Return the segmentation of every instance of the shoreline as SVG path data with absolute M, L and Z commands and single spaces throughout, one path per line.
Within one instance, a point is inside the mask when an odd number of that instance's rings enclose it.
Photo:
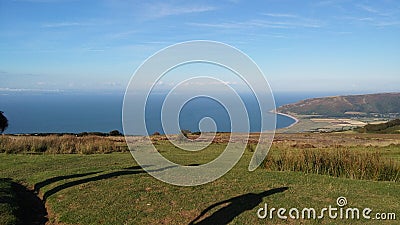
M 299 122 L 299 119 L 289 114 L 279 112 L 275 111 L 271 111 L 274 113 L 278 115 L 280 115 L 288 117 L 294 120 L 295 120 L 295 122 L 288 126 L 283 128 L 278 128 L 281 129 L 286 129 L 291 127 L 295 125 Z

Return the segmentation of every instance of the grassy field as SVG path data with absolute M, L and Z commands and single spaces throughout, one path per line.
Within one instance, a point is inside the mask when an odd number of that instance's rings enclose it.
M 105 154 L 56 154 L 49 152 L 30 154 L 0 154 L 0 178 L 7 178 L 0 181 L 0 216 L 7 215 L 9 224 L 15 224 L 20 220 L 26 220 L 27 214 L 21 213 L 19 207 L 24 209 L 46 207 L 48 215 L 39 211 L 30 220 L 41 221 L 48 219 L 50 224 L 209 224 L 264 224 L 268 223 L 279 224 L 397 224 L 399 219 L 393 221 L 330 219 L 326 214 L 324 219 L 279 219 L 275 213 L 273 219 L 258 219 L 256 212 L 267 203 L 269 208 L 299 208 L 312 207 L 318 211 L 325 207 L 337 207 L 336 202 L 338 197 L 343 196 L 347 198 L 348 203 L 346 207 L 371 208 L 373 218 L 377 212 L 395 213 L 398 218 L 400 214 L 400 182 L 348 179 L 310 173 L 287 171 L 271 171 L 261 167 L 253 172 L 246 171 L 253 152 L 247 150 L 237 165 L 229 172 L 221 178 L 205 185 L 194 187 L 180 187 L 166 184 L 155 179 L 143 171 L 135 162 L 128 152 Z M 399 135 L 345 134 L 278 134 L 270 153 L 270 157 L 278 156 L 282 150 L 296 152 L 306 149 L 334 150 L 340 148 L 347 149 L 351 151 L 378 152 L 384 161 L 391 160 L 398 163 L 400 159 Z M 203 152 L 188 152 L 180 151 L 161 140 L 157 140 L 157 145 L 163 155 L 181 164 L 202 163 L 211 160 L 223 150 L 224 143 L 214 144 Z M 21 192 L 23 197 L 33 203 L 20 206 Z M 43 201 L 41 205 L 35 201 L 36 192 Z M 21 190 L 19 183 L 33 191 Z M 115 142 L 120 143 L 119 139 L 113 138 Z M 2 219 L 1 224 L 6 224 Z

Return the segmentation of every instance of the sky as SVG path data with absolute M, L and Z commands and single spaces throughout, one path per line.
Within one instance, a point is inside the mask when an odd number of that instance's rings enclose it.
M 144 60 L 159 50 L 179 42 L 194 40 L 209 40 L 221 42 L 231 45 L 241 50 L 254 60 L 261 69 L 275 92 L 321 92 L 325 91 L 351 93 L 400 92 L 400 1 L 394 0 L 369 1 L 335 0 L 314 1 L 282 0 L 248 1 L 235 0 L 209 1 L 156 1 L 104 0 L 89 1 L 61 0 L 0 0 L 0 91 L 7 92 L 42 91 L 46 92 L 61 91 L 124 91 L 132 75 Z M 228 75 L 225 82 L 232 82 Z

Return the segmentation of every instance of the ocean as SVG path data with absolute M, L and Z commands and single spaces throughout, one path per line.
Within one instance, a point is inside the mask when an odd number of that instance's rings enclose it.
M 69 133 L 92 132 L 108 132 L 112 130 L 116 130 L 123 131 L 122 124 L 122 114 L 123 94 L 119 93 L 83 93 L 62 92 L 58 93 L 0 93 L 0 111 L 3 111 L 9 121 L 9 126 L 5 133 L 13 134 L 24 133 Z M 199 98 L 195 101 L 190 102 L 183 108 L 179 117 L 179 122 L 181 129 L 191 130 L 192 132 L 200 130 L 198 124 L 201 119 L 206 116 L 214 119 L 217 127 L 217 131 L 225 132 L 231 130 L 229 116 L 222 106 L 214 101 Z M 146 108 L 146 124 L 149 134 L 156 132 L 164 133 L 162 127 L 160 120 L 161 104 L 164 97 L 155 95 L 150 99 Z M 277 107 L 285 104 L 292 103 L 308 98 L 321 96 L 321 93 L 275 93 L 274 96 Z M 250 128 L 252 132 L 260 131 L 260 116 L 256 102 L 252 99 L 245 96 L 244 101 L 249 114 Z M 277 128 L 282 128 L 291 125 L 294 121 L 293 119 L 282 115 L 277 115 Z M 144 135 L 141 133 L 134 133 L 137 135 Z

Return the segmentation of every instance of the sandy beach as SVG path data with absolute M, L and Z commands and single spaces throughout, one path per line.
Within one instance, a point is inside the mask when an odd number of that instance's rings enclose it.
M 299 119 L 291 115 L 275 111 L 276 110 L 272 110 L 271 113 L 276 113 L 274 114 L 285 116 L 293 119 L 294 120 L 296 121 L 294 122 L 290 125 L 286 127 L 285 127 L 281 129 L 289 128 L 293 126 L 299 122 Z

